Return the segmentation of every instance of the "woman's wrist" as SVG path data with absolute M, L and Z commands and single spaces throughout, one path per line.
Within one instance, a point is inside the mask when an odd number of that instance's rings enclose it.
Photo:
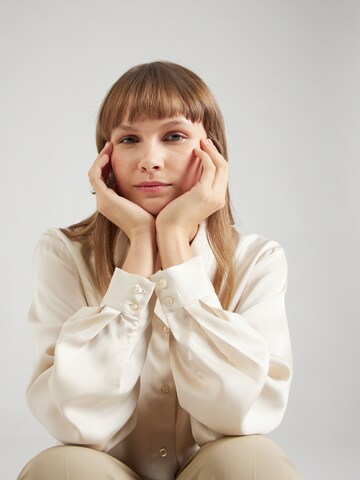
M 147 278 L 154 273 L 157 254 L 157 250 L 155 230 L 153 231 L 148 230 L 143 232 L 139 232 L 130 239 L 130 244 L 126 259 L 122 267 L 123 270 L 129 273 L 138 274 L 147 277 Z
M 156 241 L 161 261 L 162 269 L 164 269 L 183 263 L 191 258 L 193 258 L 194 254 L 190 245 L 189 233 L 180 227 L 159 227 L 156 232 Z

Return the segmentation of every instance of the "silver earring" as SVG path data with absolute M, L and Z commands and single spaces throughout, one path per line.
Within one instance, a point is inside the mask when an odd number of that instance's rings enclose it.
M 96 193 L 92 185 L 90 185 L 89 188 L 90 193 L 92 194 L 96 194 Z

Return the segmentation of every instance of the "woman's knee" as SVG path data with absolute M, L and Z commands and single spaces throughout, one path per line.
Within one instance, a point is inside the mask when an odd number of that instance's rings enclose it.
M 138 477 L 125 465 L 116 459 L 105 453 L 90 448 L 79 446 L 67 446 L 63 445 L 50 448 L 42 452 L 32 459 L 23 469 L 19 475 L 17 480 L 118 480 L 138 480 Z
M 288 458 L 279 446 L 268 437 L 261 435 L 248 435 L 250 436 L 232 437 L 227 437 L 210 443 L 203 446 L 194 458 L 179 476 L 179 480 L 190 480 L 194 479 L 203 480 L 216 480 L 220 479 L 235 480 L 301 480 L 301 476 L 295 466 Z

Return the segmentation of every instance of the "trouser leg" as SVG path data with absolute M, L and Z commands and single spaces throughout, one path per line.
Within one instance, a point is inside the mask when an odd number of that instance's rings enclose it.
M 275 442 L 269 438 L 262 435 L 250 435 L 239 437 L 227 437 L 204 445 L 179 474 L 176 480 L 302 480 L 302 477 L 296 467 Z
M 31 460 L 23 469 L 19 475 L 17 480 L 139 480 L 139 478 L 132 470 L 115 458 L 105 453 L 89 448 L 78 446 L 57 446 L 48 449 L 42 452 Z

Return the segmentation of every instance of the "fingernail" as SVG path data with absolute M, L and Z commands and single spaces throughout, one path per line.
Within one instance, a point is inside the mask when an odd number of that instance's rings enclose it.
M 207 140 L 208 144 L 209 142 L 212 146 L 213 144 L 213 143 L 211 139 L 209 137 Z

